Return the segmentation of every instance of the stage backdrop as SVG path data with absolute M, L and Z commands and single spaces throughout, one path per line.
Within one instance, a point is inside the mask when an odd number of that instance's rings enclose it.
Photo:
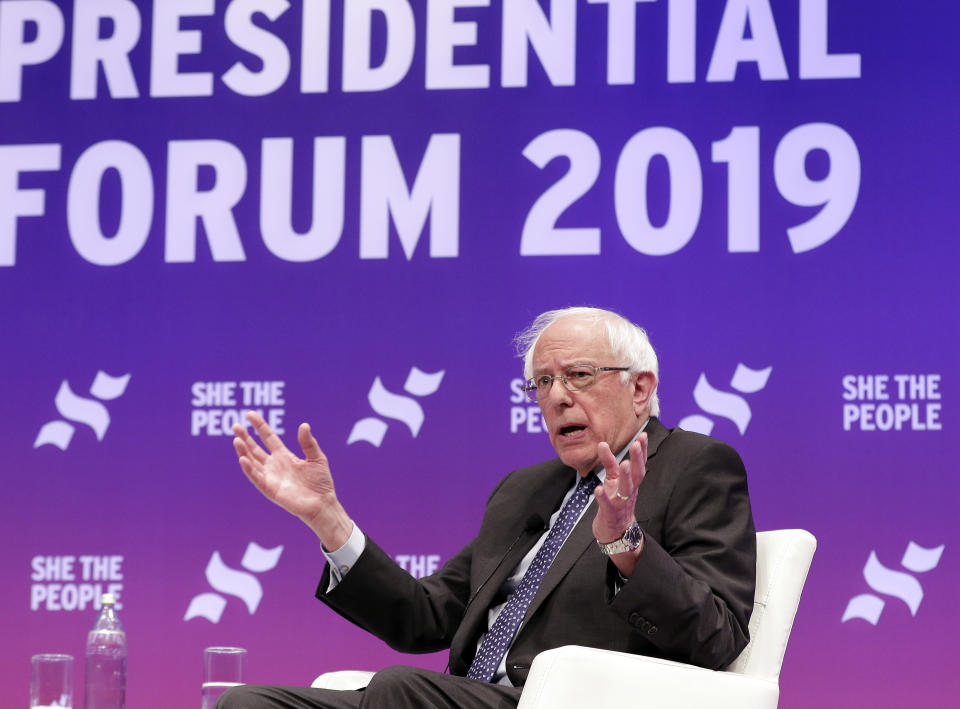
M 117 592 L 129 638 L 129 707 L 190 707 L 199 703 L 202 648 L 219 643 L 248 647 L 250 681 L 304 685 L 321 671 L 411 663 L 443 670 L 444 655 L 400 656 L 337 617 L 312 596 L 323 564 L 317 539 L 299 522 L 261 497 L 237 467 L 229 430 L 244 409 L 259 409 L 292 446 L 298 422 L 310 421 L 333 467 L 339 494 L 356 521 L 413 575 L 428 574 L 453 555 L 477 528 L 488 491 L 510 470 L 553 455 L 537 409 L 523 400 L 512 337 L 540 311 L 580 303 L 613 308 L 646 327 L 661 357 L 662 420 L 727 440 L 745 459 L 758 529 L 807 528 L 820 540 L 784 663 L 781 707 L 948 706 L 960 693 L 953 640 L 960 634 L 955 409 L 958 391 L 958 7 L 950 2 L 882 4 L 860 0 L 231 0 L 0 0 L 0 297 L 2 301 L 2 439 L 0 692 L 6 707 L 26 706 L 30 654 L 57 651 L 77 655 L 80 689 L 84 643 L 100 591 Z

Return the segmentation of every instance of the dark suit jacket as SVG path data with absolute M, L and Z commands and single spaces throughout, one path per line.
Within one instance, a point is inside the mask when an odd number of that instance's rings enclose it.
M 530 607 L 507 658 L 508 675 L 515 686 L 523 685 L 534 655 L 548 648 L 576 644 L 667 658 L 717 669 L 733 661 L 748 641 L 748 621 L 753 606 L 756 558 L 754 529 L 743 464 L 734 449 L 714 439 L 678 429 L 667 429 L 653 417 L 646 428 L 649 438 L 647 472 L 639 490 L 635 514 L 645 533 L 645 546 L 631 579 L 615 594 L 616 567 L 599 552 L 591 531 L 596 502 L 591 505 L 558 553 Z M 429 652 L 450 647 L 450 669 L 454 675 L 466 675 L 480 635 L 487 630 L 487 613 L 501 586 L 540 534 L 523 531 L 533 513 L 548 520 L 575 479 L 575 472 L 556 459 L 515 471 L 502 480 L 490 496 L 478 535 L 435 574 L 416 581 L 370 540 L 351 572 L 328 594 L 329 568 L 325 569 L 316 595 L 336 611 L 403 652 Z

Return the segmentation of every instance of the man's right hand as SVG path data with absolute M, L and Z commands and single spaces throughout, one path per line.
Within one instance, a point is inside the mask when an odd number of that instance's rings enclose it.
M 236 437 L 233 441 L 243 472 L 264 496 L 298 517 L 314 530 L 327 550 L 336 550 L 346 542 L 353 528 L 353 523 L 337 499 L 328 462 L 306 423 L 299 425 L 298 440 L 304 455 L 301 459 L 289 450 L 261 416 L 251 411 L 246 416 L 269 452 L 263 450 L 244 427 L 237 423 L 233 428 Z

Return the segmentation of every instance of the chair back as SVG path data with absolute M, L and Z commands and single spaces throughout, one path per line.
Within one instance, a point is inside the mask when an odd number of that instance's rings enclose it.
M 749 624 L 750 642 L 734 662 L 727 667 L 727 671 L 777 682 L 801 594 L 817 543 L 815 537 L 805 530 L 789 529 L 761 532 L 757 533 L 757 572 L 754 608 Z

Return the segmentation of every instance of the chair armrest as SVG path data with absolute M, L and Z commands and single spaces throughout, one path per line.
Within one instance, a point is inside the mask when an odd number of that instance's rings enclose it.
M 588 707 L 594 709 L 641 707 L 648 709 L 777 709 L 779 687 L 776 682 L 727 672 L 709 670 L 681 663 L 642 656 L 578 646 L 567 646 L 543 652 L 534 659 L 517 709 L 555 709 Z
M 375 672 L 368 671 L 344 670 L 325 673 L 317 677 L 311 685 L 314 688 L 323 688 L 341 690 L 351 690 L 363 688 L 367 685 Z

